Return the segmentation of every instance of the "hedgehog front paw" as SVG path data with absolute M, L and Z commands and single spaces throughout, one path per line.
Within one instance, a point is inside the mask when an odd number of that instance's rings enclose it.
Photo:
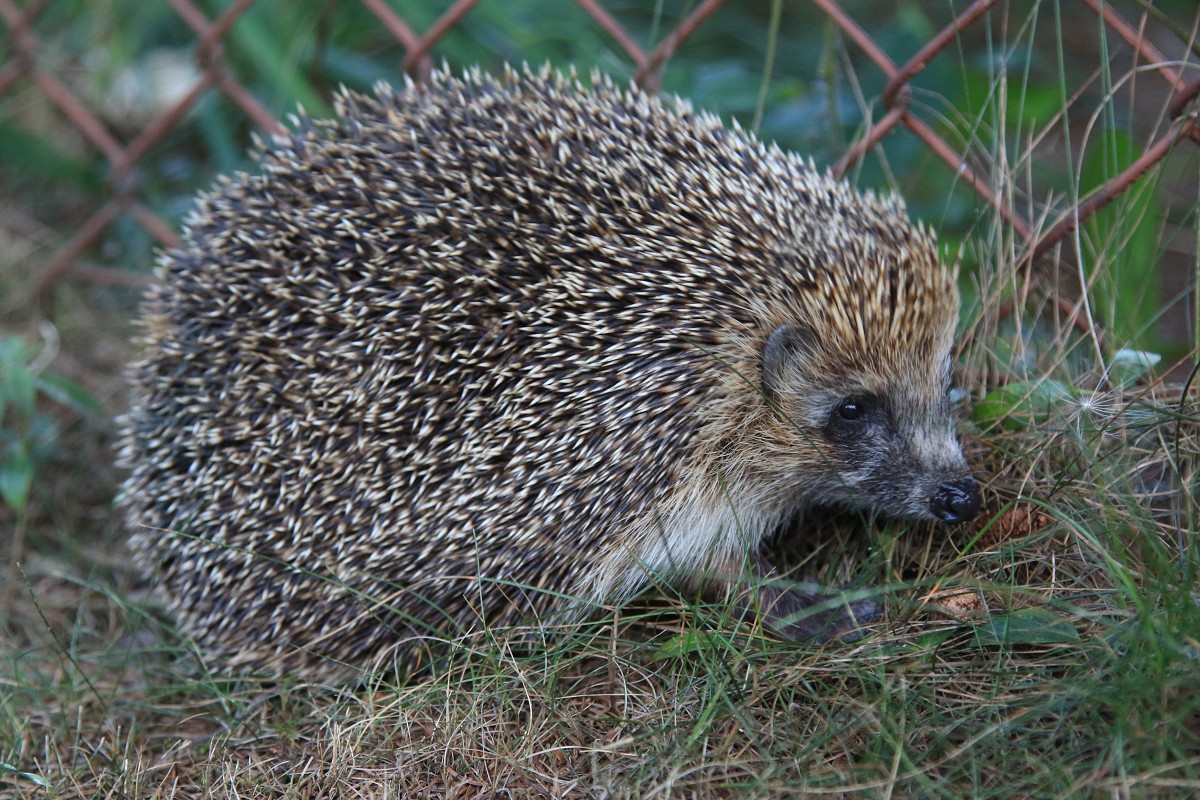
M 743 584 L 744 592 L 738 601 L 746 617 L 759 619 L 765 627 L 787 640 L 822 643 L 833 640 L 852 642 L 864 636 L 863 626 L 883 618 L 883 605 L 871 598 L 848 599 L 845 590 L 827 588 L 812 582 L 795 583 L 781 580 L 775 568 L 761 552 L 752 555 L 749 563 L 754 576 L 753 589 Z
M 863 626 L 880 619 L 883 611 L 881 604 L 871 599 L 848 600 L 838 591 L 815 587 L 811 590 L 799 587 L 778 588 L 768 587 L 760 592 L 759 612 L 764 625 L 782 637 L 794 641 L 812 641 L 821 643 L 833 640 L 852 642 L 864 636 Z

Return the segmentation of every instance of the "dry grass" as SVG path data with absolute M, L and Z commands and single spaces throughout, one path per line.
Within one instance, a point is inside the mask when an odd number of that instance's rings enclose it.
M 1195 423 L 1163 401 L 1139 425 L 1078 437 L 1070 426 L 972 439 L 981 473 L 990 476 L 991 525 L 953 532 L 882 527 L 863 537 L 861 521 L 834 518 L 821 524 L 817 554 L 835 575 L 853 574 L 887 588 L 890 618 L 862 642 L 813 648 L 775 642 L 727 624 L 721 609 L 668 601 L 604 617 L 521 650 L 504 634 L 451 644 L 447 661 L 411 679 L 367 675 L 358 687 L 283 686 L 217 675 L 153 613 L 103 515 L 92 508 L 90 524 L 36 514 L 20 592 L 8 615 L 0 657 L 0 795 L 7 797 L 965 797 L 1184 797 L 1200 789 L 1200 698 L 1196 690 L 1200 619 L 1191 585 L 1195 556 L 1178 550 L 1178 520 L 1190 541 L 1190 498 L 1159 490 L 1153 514 L 1133 491 L 1141 476 L 1171 470 L 1200 446 Z M 83 467 L 54 474 L 59 494 L 86 481 Z M 1040 633 L 1018 610 L 1036 609 Z

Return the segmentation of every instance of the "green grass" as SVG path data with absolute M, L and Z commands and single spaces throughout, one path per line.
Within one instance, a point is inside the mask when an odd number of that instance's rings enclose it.
M 504 636 L 461 643 L 435 672 L 405 683 L 379 676 L 356 688 L 273 685 L 206 674 L 198 656 L 149 616 L 103 566 L 83 581 L 58 568 L 30 573 L 17 628 L 4 654 L 3 760 L 21 771 L 5 775 L 6 789 L 19 796 L 39 797 L 44 782 L 51 796 L 251 795 L 292 796 L 389 791 L 395 796 L 511 791 L 516 796 L 719 796 L 850 795 L 913 797 L 1185 796 L 1200 785 L 1200 701 L 1196 685 L 1200 619 L 1191 585 L 1157 530 L 1123 514 L 1121 538 L 1154 555 L 1145 562 L 1095 540 L 1083 513 L 1022 537 L 948 558 L 944 535 L 932 531 L 894 540 L 890 561 L 918 571 L 907 587 L 945 581 L 985 595 L 988 611 L 960 621 L 911 607 L 912 591 L 897 591 L 891 620 L 862 643 L 815 648 L 778 643 L 723 625 L 719 610 L 671 608 L 613 616 L 558 636 L 532 652 L 516 650 Z M 1011 609 L 1041 609 L 1042 628 L 988 624 Z
M 862 184 L 892 175 L 920 216 L 939 225 L 949 257 L 962 256 L 966 300 L 958 385 L 968 394 L 961 431 L 988 505 L 978 525 L 955 531 L 816 514 L 784 552 L 796 569 L 882 588 L 888 615 L 860 642 L 809 646 L 778 642 L 728 621 L 728 608 L 654 596 L 571 629 L 546 631 L 540 645 L 500 631 L 448 644 L 445 660 L 414 676 L 366 675 L 355 685 L 302 685 L 223 674 L 175 632 L 130 564 L 121 525 L 112 512 L 111 423 L 43 391 L 28 405 L 28 376 L 9 366 L 0 377 L 5 443 L 53 429 L 54 447 L 36 451 L 22 507 L 0 506 L 0 562 L 7 577 L 0 609 L 0 798 L 155 797 L 578 797 L 1182 798 L 1200 795 L 1200 602 L 1195 469 L 1200 460 L 1193 283 L 1200 270 L 1200 198 L 1196 151 L 1184 146 L 1053 258 L 1030 268 L 1004 224 L 902 133 L 862 167 Z M 1127 164 L 1152 134 L 1124 60 L 1098 68 L 1087 108 L 1063 115 L 1063 101 L 1096 64 L 1072 58 L 1095 33 L 1043 3 L 1036 11 L 1008 11 L 962 41 L 957 55 L 935 62 L 913 101 L 952 140 L 1005 169 L 1013 205 L 1039 224 Z M 18 301 L 21 286 L 57 253 L 53 210 L 81 208 L 104 191 L 102 165 L 64 136 L 47 135 L 37 109 L 0 100 L 0 148 L 20 148 L 0 197 L 2 332 L 22 336 L 31 377 L 68 376 L 114 415 L 124 407 L 121 373 L 134 308 L 131 292 L 67 282 L 36 307 Z M 817 25 L 808 30 L 784 7 L 770 82 L 764 82 L 771 6 L 751 4 L 676 58 L 666 84 L 749 123 L 761 107 L 764 132 L 825 161 L 855 129 L 880 83 Z M 391 53 L 357 12 L 336 17 L 322 61 L 314 17 L 270 4 L 230 42 L 231 56 L 271 103 L 286 105 L 339 81 L 370 82 Z M 455 60 L 556 58 L 610 67 L 616 58 L 572 13 L 538 27 L 485 1 L 446 47 Z M 244 139 L 236 115 L 216 100 L 147 165 L 145 196 L 175 215 L 197 183 L 240 162 Z M 186 45 L 163 12 L 135 15 L 112 3 L 110 18 L 65 14 L 54 38 L 70 54 L 107 31 L 116 69 L 155 46 Z M 913 6 L 871 30 L 899 53 L 910 52 L 943 16 Z M 88 257 L 103 263 L 149 264 L 148 243 L 130 226 Z M 1114 366 L 1119 349 L 1133 347 L 1165 356 L 1154 372 Z M 619 6 L 621 18 L 646 34 L 675 19 Z M 54 360 L 36 357 L 53 340 Z

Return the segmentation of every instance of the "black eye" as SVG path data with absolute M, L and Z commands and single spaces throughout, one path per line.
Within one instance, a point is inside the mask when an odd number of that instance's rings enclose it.
M 834 437 L 857 437 L 862 435 L 866 429 L 881 421 L 879 413 L 879 402 L 875 397 L 864 395 L 855 395 L 842 398 L 832 409 L 826 428 L 827 433 Z
M 854 421 L 862 417 L 866 410 L 865 404 L 862 400 L 855 398 L 847 398 L 840 403 L 835 412 L 842 421 Z

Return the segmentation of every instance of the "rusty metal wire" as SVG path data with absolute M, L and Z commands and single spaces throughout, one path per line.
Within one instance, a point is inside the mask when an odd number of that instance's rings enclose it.
M 20 7 L 15 0 L 0 0 L 0 16 L 8 30 L 0 48 L 0 98 L 21 82 L 31 82 L 108 162 L 108 197 L 75 231 L 55 258 L 35 279 L 30 291 L 40 293 L 70 274 L 81 281 L 115 279 L 104 270 L 82 265 L 80 261 L 122 214 L 128 214 L 158 242 L 167 247 L 178 241 L 171 225 L 140 201 L 132 176 L 140 160 L 173 130 L 206 92 L 214 88 L 237 105 L 261 132 L 281 132 L 282 124 L 233 74 L 224 57 L 225 37 L 257 0 L 232 0 L 216 19 L 209 19 L 193 0 L 165 0 L 194 35 L 199 79 L 184 96 L 124 143 L 118 139 L 90 106 L 38 58 L 43 48 L 33 27 L 53 0 L 31 0 Z M 1145 35 L 1147 17 L 1144 11 L 1135 26 L 1111 2 L 1080 0 L 1135 51 L 1137 62 L 1154 70 L 1167 86 L 1169 125 L 1129 167 L 1035 230 L 989 178 L 992 164 L 978 170 L 912 108 L 912 82 L 932 60 L 941 57 L 971 27 L 977 25 L 1000 0 L 975 0 L 900 66 L 836 0 L 808 0 L 828 17 L 853 47 L 862 52 L 887 80 L 880 98 L 883 113 L 863 130 L 833 168 L 840 175 L 848 170 L 898 127 L 904 127 L 996 210 L 1025 248 L 1021 257 L 1032 263 L 1050 251 L 1088 218 L 1125 191 L 1185 140 L 1200 143 L 1200 77 L 1189 81 Z M 688 16 L 647 49 L 597 0 L 576 0 L 578 4 L 632 61 L 636 83 L 655 90 L 669 61 L 726 1 L 702 0 Z M 424 33 L 419 33 L 385 0 L 359 0 L 405 51 L 399 69 L 420 79 L 430 71 L 436 45 L 476 7 L 481 0 L 456 0 Z M 1196 31 L 1187 45 L 1196 50 Z

